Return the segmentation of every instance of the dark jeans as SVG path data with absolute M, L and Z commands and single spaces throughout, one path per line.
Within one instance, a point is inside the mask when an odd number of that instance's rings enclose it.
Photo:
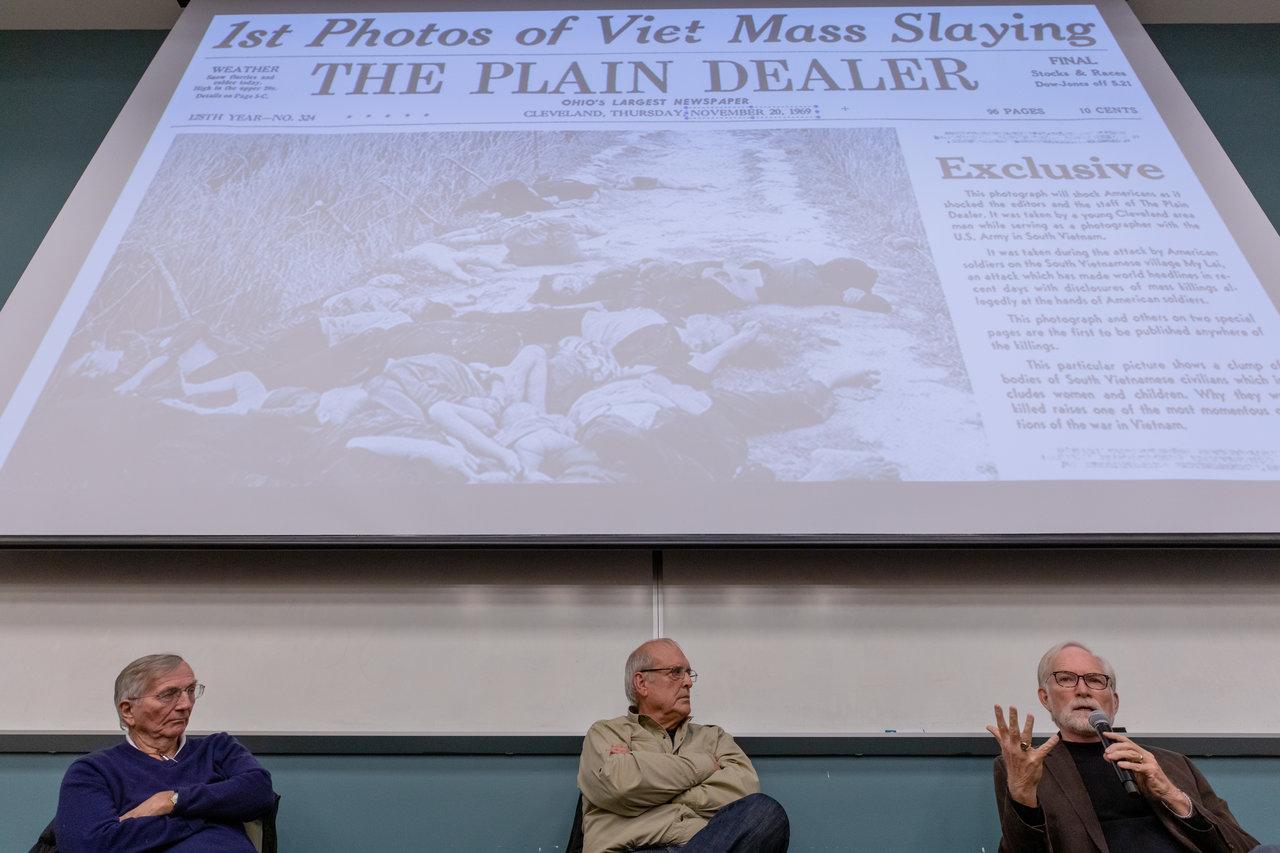
M 789 822 L 783 807 L 765 794 L 753 794 L 738 800 L 719 810 L 704 828 L 692 837 L 686 844 L 647 849 L 635 853 L 731 853 L 786 853 L 789 843 Z

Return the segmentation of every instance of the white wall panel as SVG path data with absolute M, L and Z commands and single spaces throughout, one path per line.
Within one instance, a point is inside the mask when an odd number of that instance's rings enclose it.
M 818 551 L 668 552 L 665 562 L 665 632 L 682 642 L 701 678 L 695 690 L 695 714 L 740 733 L 923 731 L 979 733 L 992 718 L 993 703 L 1038 709 L 1034 669 L 1042 652 L 1057 641 L 1077 638 L 1111 659 L 1119 672 L 1120 722 L 1139 732 L 1280 733 L 1280 708 L 1274 700 L 1280 670 L 1280 564 L 1276 552 L 1078 550 L 1074 551 Z M 1047 714 L 1037 714 L 1037 730 L 1051 731 Z
M 110 684 L 121 665 L 139 654 L 172 649 L 187 655 L 208 687 L 192 727 L 243 732 L 574 733 L 623 709 L 620 672 L 627 651 L 653 631 L 648 551 L 336 551 L 0 552 L 0 683 L 6 684 L 0 730 L 104 730 L 112 728 Z M 1276 551 L 752 550 L 705 551 L 670 549 L 664 556 L 664 631 L 682 642 L 702 677 L 695 689 L 695 715 L 743 734 L 982 731 L 995 702 L 1035 708 L 1033 667 L 1044 648 L 1063 638 L 1081 639 L 1112 659 L 1120 675 L 1120 721 L 1141 732 L 1280 733 L 1280 709 L 1273 700 L 1280 673 L 1280 566 Z
M 0 552 L 0 678 L 7 700 L 0 704 L 0 730 L 105 730 L 113 727 L 111 684 L 122 665 L 142 654 L 173 650 L 186 656 L 208 689 L 193 718 L 193 728 L 238 731 L 575 733 L 621 706 L 621 668 L 628 650 L 652 633 L 650 555 L 645 551 L 546 551 L 506 552 L 337 550 L 290 552 Z

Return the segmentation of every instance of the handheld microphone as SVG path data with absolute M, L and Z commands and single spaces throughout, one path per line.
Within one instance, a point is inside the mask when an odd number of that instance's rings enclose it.
M 1105 749 L 1111 742 L 1102 735 L 1113 730 L 1111 721 L 1105 712 L 1096 709 L 1088 716 L 1088 723 L 1098 734 L 1099 738 Z M 1114 768 L 1127 794 L 1131 796 L 1139 796 L 1140 792 L 1131 771 L 1113 763 Z

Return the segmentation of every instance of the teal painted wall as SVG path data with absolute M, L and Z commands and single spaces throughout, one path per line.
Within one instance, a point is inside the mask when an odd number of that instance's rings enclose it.
M 278 822 L 282 853 L 386 853 L 434 851 L 562 851 L 576 799 L 575 756 L 291 756 L 263 757 L 283 798 Z M 871 853 L 995 853 L 1000 835 L 994 813 L 990 758 L 850 757 L 769 757 L 756 762 L 767 792 L 784 804 L 792 820 L 792 851 L 867 851 Z M 0 755 L 0 851 L 25 851 L 54 812 L 60 777 L 73 755 Z M 1217 791 L 1228 800 L 1242 825 L 1262 840 L 1280 841 L 1280 758 L 1207 758 L 1196 760 Z
M 8 296 L 97 147 L 166 35 L 157 31 L 0 31 L 0 305 Z M 1280 25 L 1159 25 L 1147 29 L 1274 224 L 1280 224 L 1280 158 L 1275 141 L 1280 135 Z
M 56 216 L 166 35 L 162 32 L 50 31 L 0 31 L 0 305 L 6 300 Z

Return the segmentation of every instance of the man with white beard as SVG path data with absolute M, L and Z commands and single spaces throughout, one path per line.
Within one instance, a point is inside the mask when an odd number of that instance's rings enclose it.
M 995 725 L 986 726 L 1000 744 L 1001 754 L 995 761 L 995 790 L 1002 832 L 999 853 L 1102 853 L 1132 851 L 1147 853 L 1177 853 L 1181 851 L 1250 851 L 1258 842 L 1244 831 L 1202 775 L 1184 755 L 1158 748 L 1144 748 L 1119 732 L 1107 732 L 1105 748 L 1088 718 L 1099 711 L 1113 720 L 1119 705 L 1114 668 L 1079 642 L 1064 642 L 1051 647 L 1041 658 L 1037 672 L 1039 701 L 1049 712 L 1059 731 L 1038 747 L 1032 745 L 1033 716 L 1027 713 L 1024 727 L 1019 729 L 1017 708 L 1010 706 L 1007 723 L 1001 706 L 995 705 Z M 1115 767 L 1131 771 L 1139 794 L 1127 794 Z

